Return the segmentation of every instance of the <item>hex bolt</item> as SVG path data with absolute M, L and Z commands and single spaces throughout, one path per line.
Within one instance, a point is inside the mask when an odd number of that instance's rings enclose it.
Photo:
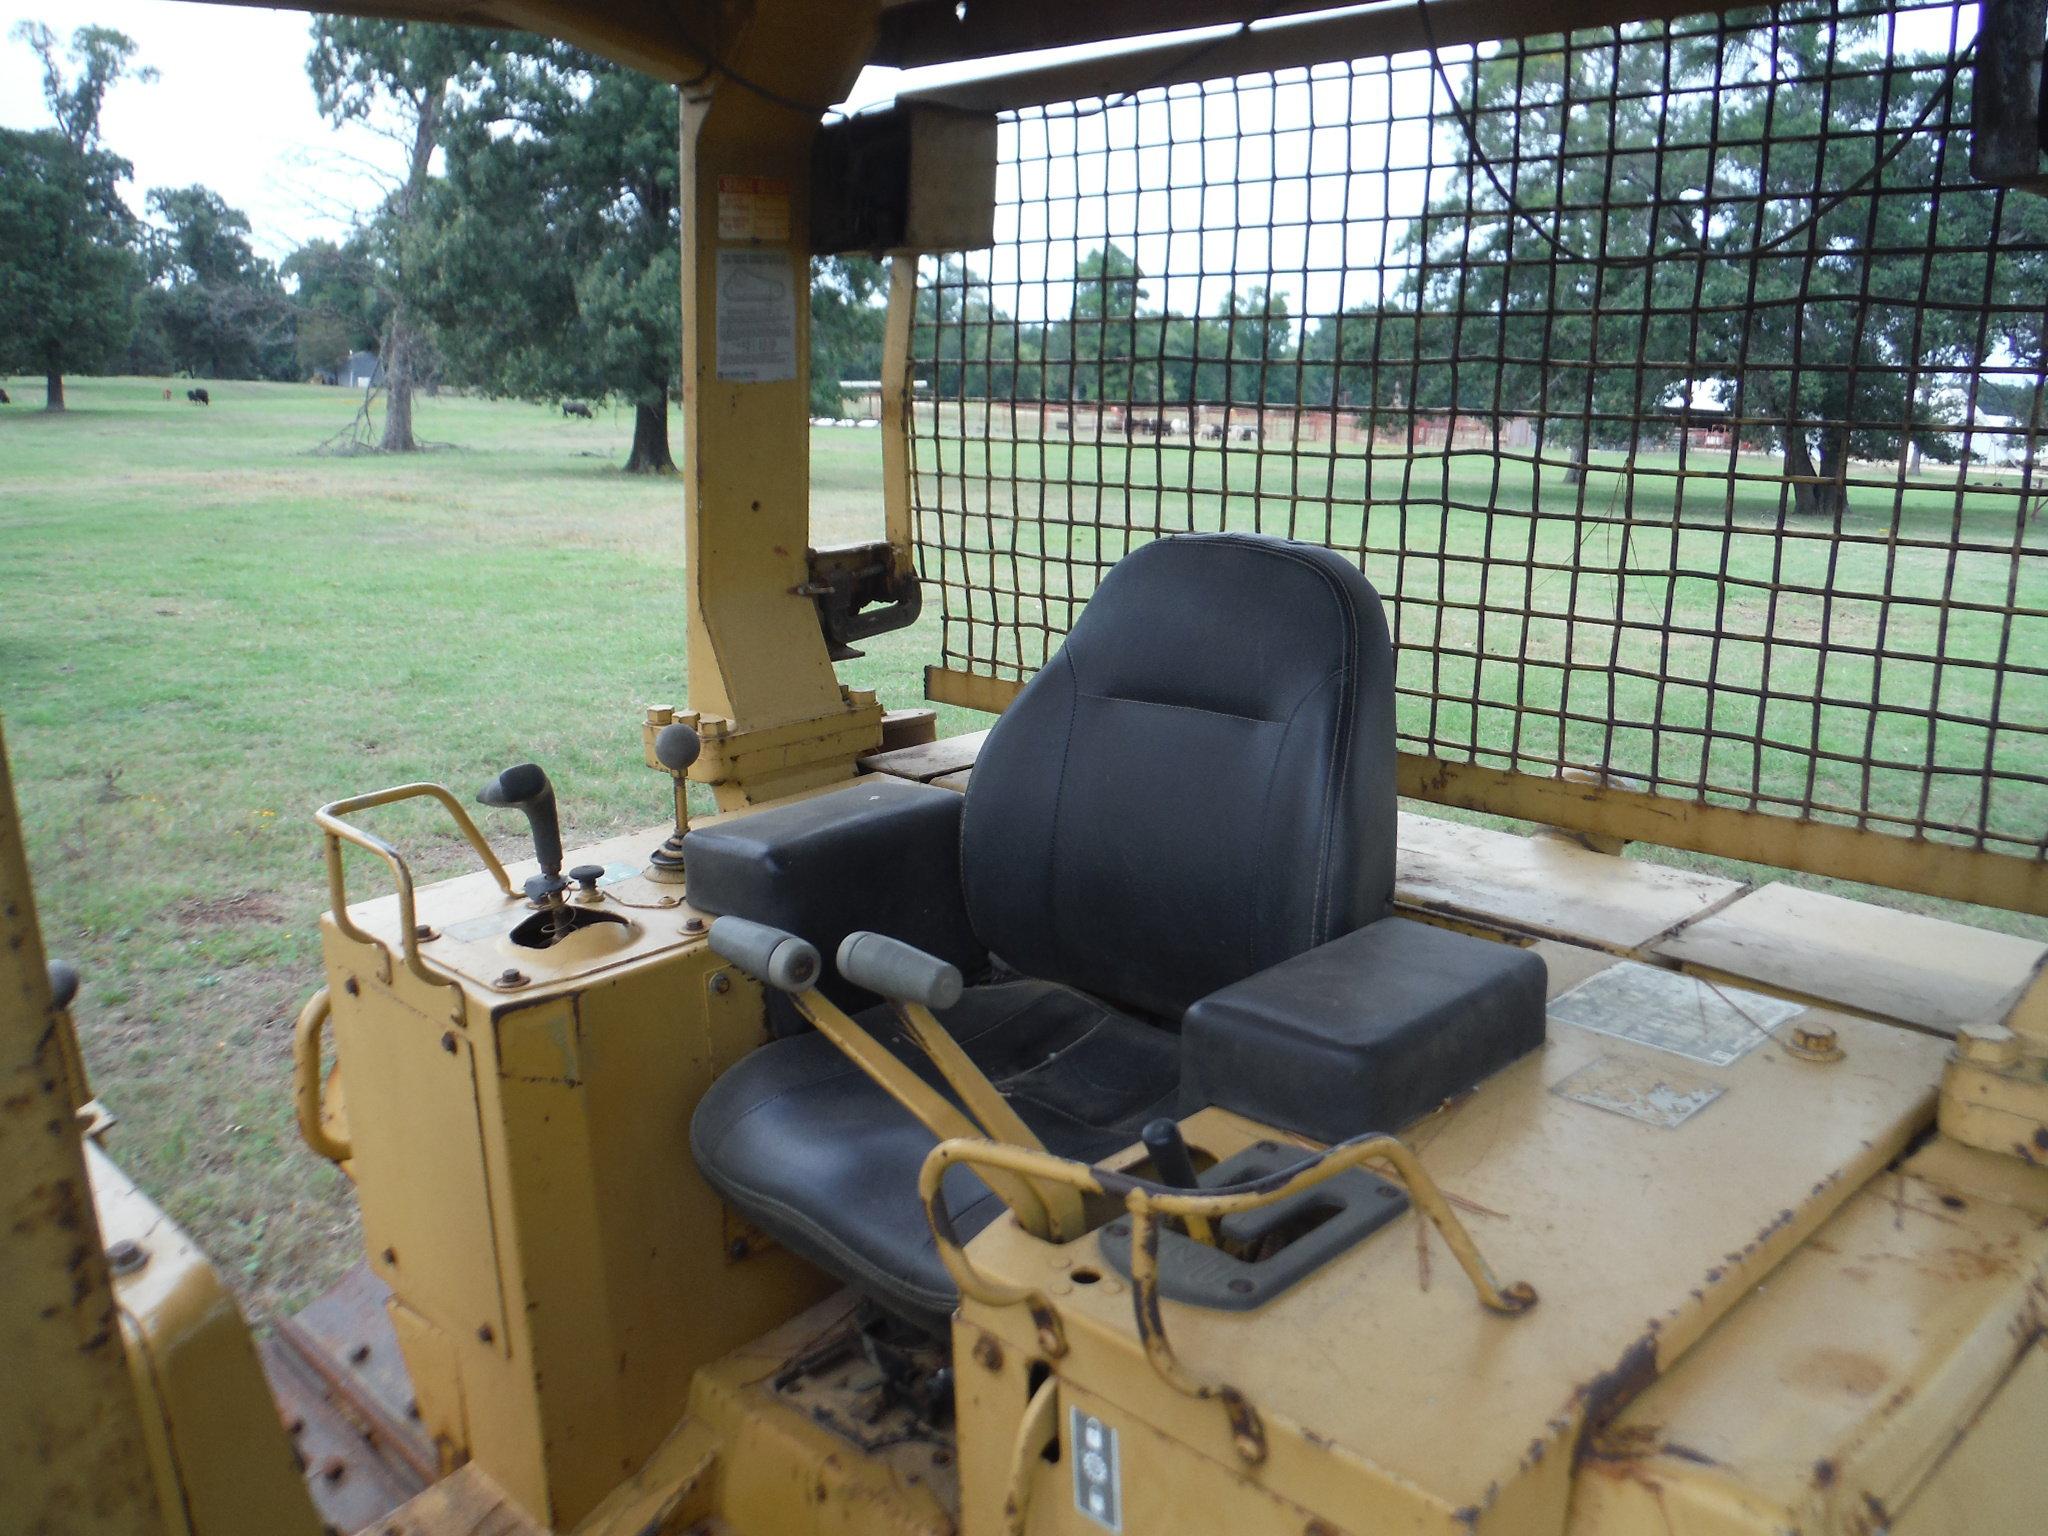
M 1786 1042 L 1786 1048 L 1790 1054 L 1806 1060 L 1823 1063 L 1842 1060 L 1844 1054 L 1834 1028 L 1822 1022 L 1803 1020 L 1794 1026 L 1790 1040 Z
M 508 967 L 499 974 L 496 980 L 496 985 L 501 988 L 513 988 L 526 985 L 530 979 L 525 973 L 515 968 Z
M 423 942 L 439 938 L 439 932 L 431 924 L 421 923 L 415 926 L 414 933 L 415 939 Z
M 149 1250 L 139 1243 L 129 1239 L 119 1239 L 106 1248 L 106 1257 L 110 1274 L 124 1275 L 136 1272 L 146 1265 L 150 1257 Z
M 691 934 L 701 934 L 707 929 L 703 918 L 696 916 L 687 917 L 682 925 L 682 931 Z
M 716 995 L 723 995 L 729 991 L 731 986 L 730 978 L 724 971 L 713 973 L 709 981 L 709 986 L 712 993 Z
M 1955 1041 L 1958 1054 L 1962 1060 L 1974 1065 L 1996 1070 L 2002 1070 L 2017 1065 L 2022 1054 L 2020 1040 L 2014 1031 L 2002 1024 L 1971 1024 L 1958 1030 Z

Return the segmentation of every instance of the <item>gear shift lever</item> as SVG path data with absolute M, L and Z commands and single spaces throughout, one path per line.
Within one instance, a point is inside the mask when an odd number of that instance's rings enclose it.
M 683 841 L 689 830 L 686 774 L 701 752 L 702 742 L 698 732 L 685 722 L 677 721 L 662 726 L 653 738 L 653 754 L 660 767 L 673 777 L 675 829 L 650 855 L 648 878 L 667 883 L 681 882 L 684 874 Z
M 563 848 L 553 787 L 544 771 L 537 764 L 525 763 L 507 769 L 482 787 L 476 798 L 485 805 L 520 809 L 529 820 L 540 873 L 525 882 L 524 889 L 529 899 L 535 906 L 560 907 L 566 884 L 562 877 Z

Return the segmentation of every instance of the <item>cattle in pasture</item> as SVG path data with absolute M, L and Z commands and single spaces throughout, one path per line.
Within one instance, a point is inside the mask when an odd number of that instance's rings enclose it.
M 189 389 L 186 393 L 186 397 L 190 402 L 201 405 L 210 405 L 210 394 L 204 387 Z
M 564 417 L 580 417 L 587 420 L 593 418 L 591 407 L 584 401 L 571 400 L 562 403 L 561 408 Z

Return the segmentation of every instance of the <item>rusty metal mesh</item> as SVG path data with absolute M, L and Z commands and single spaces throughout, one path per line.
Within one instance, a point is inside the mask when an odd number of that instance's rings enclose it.
M 912 349 L 914 502 L 920 567 L 942 613 L 944 669 L 1014 681 L 1044 663 L 1107 568 L 1139 541 L 1186 530 L 1255 529 L 1328 544 L 1355 557 L 1386 599 L 1398 654 L 1398 730 L 1404 751 L 1547 776 L 1580 769 L 1665 795 L 1844 822 L 2035 859 L 2048 856 L 2048 471 L 2042 383 L 2048 200 L 1974 183 L 1967 170 L 1974 7 L 1806 5 L 1375 59 L 1013 112 L 1003 125 L 996 248 L 922 263 Z

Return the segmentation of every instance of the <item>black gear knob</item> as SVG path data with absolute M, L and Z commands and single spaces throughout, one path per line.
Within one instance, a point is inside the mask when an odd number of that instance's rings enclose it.
M 662 728 L 654 739 L 654 753 L 658 762 L 672 774 L 683 774 L 698 758 L 702 749 L 702 739 L 695 729 L 683 722 L 674 722 Z
M 480 789 L 476 798 L 485 805 L 519 809 L 528 817 L 540 870 L 557 891 L 562 889 L 561 874 L 563 848 L 554 792 L 546 773 L 535 763 L 522 763 L 504 771 Z

